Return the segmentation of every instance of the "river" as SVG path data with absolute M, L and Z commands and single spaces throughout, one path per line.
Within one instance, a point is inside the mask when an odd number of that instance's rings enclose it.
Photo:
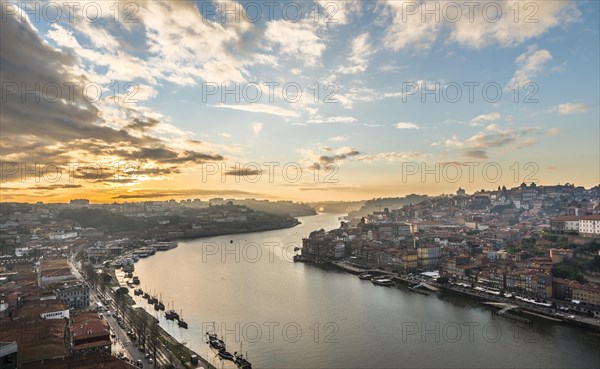
M 600 362 L 600 336 L 579 328 L 537 320 L 529 327 L 491 314 L 490 310 L 479 303 L 463 297 L 442 292 L 435 295 L 425 296 L 400 288 L 379 287 L 346 273 L 317 265 L 290 262 L 294 249 L 312 230 L 337 228 L 339 214 L 320 214 L 315 216 L 299 218 L 302 224 L 289 229 L 214 237 L 182 242 L 176 248 L 139 261 L 135 273 L 140 277 L 142 289 L 160 292 L 164 301 L 182 313 L 189 326 L 189 330 L 179 328 L 176 323 L 162 318 L 140 297 L 134 298 L 157 317 L 168 332 L 220 368 L 235 368 L 232 362 L 220 362 L 205 342 L 205 331 L 215 329 L 225 341 L 230 352 L 246 350 L 254 368 L 323 368 L 597 368 Z

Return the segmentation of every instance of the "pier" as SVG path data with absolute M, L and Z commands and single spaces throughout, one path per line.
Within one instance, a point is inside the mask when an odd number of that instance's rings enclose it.
M 483 302 L 483 304 L 501 309 L 497 311 L 495 310 L 491 311 L 494 315 L 496 314 L 503 317 L 524 323 L 528 324 L 532 323 L 530 319 L 526 318 L 510 313 L 512 310 L 520 312 L 522 311 L 519 306 L 506 303 L 496 302 Z

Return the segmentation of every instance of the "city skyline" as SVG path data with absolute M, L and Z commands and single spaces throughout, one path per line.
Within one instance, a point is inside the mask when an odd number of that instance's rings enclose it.
M 599 70 L 599 3 L 591 1 L 494 1 L 469 7 L 464 3 L 433 2 L 343 1 L 290 2 L 286 7 L 246 1 L 104 2 L 82 1 L 75 7 L 60 3 L 2 1 L 1 44 L 2 114 L 0 155 L 2 184 L 1 201 L 58 202 L 81 197 L 100 203 L 214 197 L 304 201 L 353 200 L 421 194 L 454 193 L 460 186 L 468 192 L 534 182 L 541 186 L 570 183 L 590 188 L 600 184 Z

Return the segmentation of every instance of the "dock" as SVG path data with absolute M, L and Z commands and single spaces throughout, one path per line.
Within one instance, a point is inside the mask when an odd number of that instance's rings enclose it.
M 503 317 L 517 321 L 528 324 L 532 323 L 530 319 L 520 316 L 511 313 L 512 310 L 520 312 L 522 311 L 521 307 L 512 304 L 497 302 L 483 302 L 483 304 L 497 308 L 501 309 L 497 311 L 494 310 L 493 313 L 499 315 Z

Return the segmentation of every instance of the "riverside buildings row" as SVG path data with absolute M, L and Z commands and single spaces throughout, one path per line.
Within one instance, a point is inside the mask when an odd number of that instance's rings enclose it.
M 553 277 L 551 268 L 568 259 L 589 260 L 600 256 L 600 188 L 587 190 L 568 185 L 546 188 L 533 185 L 524 185 L 510 190 L 503 188 L 493 191 L 481 191 L 468 196 L 462 188 L 453 196 L 440 196 L 397 209 L 387 209 L 369 214 L 353 225 L 344 221 L 339 228 L 327 232 L 323 230 L 313 231 L 303 242 L 300 260 L 317 261 L 347 260 L 360 266 L 405 273 L 437 270 L 445 277 L 538 299 L 573 299 L 600 307 L 600 286 L 588 283 L 581 283 Z M 577 228 L 570 223 L 569 235 L 555 226 L 566 220 L 577 223 Z M 581 251 L 577 247 L 591 243 L 593 249 Z

